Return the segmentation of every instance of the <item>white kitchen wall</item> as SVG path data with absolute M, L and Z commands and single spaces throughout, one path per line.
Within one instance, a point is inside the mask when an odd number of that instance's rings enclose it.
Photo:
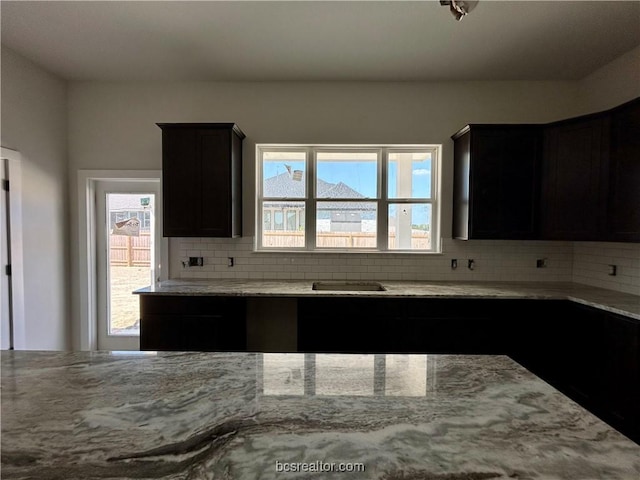
M 23 217 L 23 235 L 26 343 L 27 349 L 62 350 L 70 348 L 68 294 L 69 277 L 68 260 L 69 251 L 67 164 L 67 83 L 3 46 L 1 58 L 2 79 L 1 90 L 2 104 L 1 115 L 2 129 L 0 141 L 3 147 L 19 151 L 22 159 Z
M 605 110 L 621 104 L 627 101 L 640 96 L 640 45 L 600 68 L 578 82 L 579 103 L 581 112 L 585 114 Z
M 172 253 L 174 278 L 322 280 L 372 280 L 509 281 L 571 281 L 572 255 L 572 244 L 567 242 L 521 241 L 466 241 L 444 240 L 443 255 L 395 254 L 295 254 L 253 253 L 253 238 L 246 237 L 239 239 L 188 238 L 174 239 Z M 184 267 L 181 262 L 186 262 L 189 256 L 203 256 L 204 267 Z M 546 268 L 536 268 L 536 259 L 546 259 Z M 474 270 L 467 269 L 468 259 L 473 259 L 475 264 Z M 451 262 L 454 258 L 458 260 L 458 269 L 451 270 Z M 234 257 L 234 267 L 228 267 L 228 257 Z
M 573 251 L 572 281 L 579 283 L 640 295 L 640 244 L 635 243 L 574 242 Z M 609 275 L 610 265 L 614 265 L 618 268 L 615 276 Z

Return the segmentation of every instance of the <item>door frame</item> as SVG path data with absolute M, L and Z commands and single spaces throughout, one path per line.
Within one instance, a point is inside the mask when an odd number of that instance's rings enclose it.
M 13 349 L 18 350 L 23 350 L 27 348 L 26 341 L 26 334 L 24 274 L 22 197 L 22 172 L 21 155 L 18 151 L 7 148 L 1 147 L 1 159 L 6 160 L 8 177 L 10 182 L 9 195 L 9 212 L 11 224 L 10 238 L 11 254 L 11 301 L 13 328 Z M 5 169 L 4 160 L 0 168 Z
M 156 227 L 160 237 L 160 267 L 154 283 L 168 279 L 169 268 L 168 255 L 168 239 L 162 236 L 162 187 L 161 170 L 78 170 L 77 186 L 78 190 L 78 227 L 79 242 L 78 246 L 79 266 L 79 292 L 80 350 L 87 351 L 97 350 L 98 308 L 97 255 L 96 246 L 97 234 L 95 192 L 97 183 L 107 181 L 134 181 L 138 182 L 153 181 L 160 181 L 160 191 L 156 203 Z

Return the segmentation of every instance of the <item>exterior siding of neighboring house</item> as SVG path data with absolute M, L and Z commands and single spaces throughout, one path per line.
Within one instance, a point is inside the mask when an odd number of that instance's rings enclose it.
M 131 195 L 118 193 L 109 195 L 108 200 L 109 224 L 109 246 L 110 250 L 109 261 L 112 266 L 150 266 L 151 230 L 151 209 L 142 205 L 140 194 Z
M 110 220 L 109 227 L 112 231 L 115 227 L 115 224 L 134 217 L 140 221 L 140 230 L 143 232 L 150 232 L 150 217 L 151 213 L 149 209 L 141 205 L 140 199 L 140 195 L 133 195 L 119 194 L 109 196 L 109 204 L 108 208 L 110 213 Z

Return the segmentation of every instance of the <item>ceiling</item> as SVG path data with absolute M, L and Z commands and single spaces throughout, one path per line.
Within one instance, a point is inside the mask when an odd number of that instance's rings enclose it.
M 366 81 L 483 80 L 577 80 L 640 44 L 640 2 L 604 1 L 571 2 L 499 1 L 479 0 L 469 15 L 459 22 L 437 0 L 368 2 L 364 1 L 284 1 L 206 1 L 120 2 L 106 1 L 37 2 L 4 0 L 0 3 L 2 43 L 59 76 L 71 80 L 315 81 L 351 80 Z

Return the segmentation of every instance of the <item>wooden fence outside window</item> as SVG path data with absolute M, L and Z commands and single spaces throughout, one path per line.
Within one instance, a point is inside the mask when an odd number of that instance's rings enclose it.
M 110 264 L 113 266 L 140 266 L 149 267 L 151 256 L 150 252 L 151 244 L 150 232 L 141 232 L 139 236 L 110 235 Z
M 317 248 L 376 248 L 376 234 L 371 232 L 322 232 L 317 234 Z M 280 231 L 263 231 L 263 246 L 267 247 L 282 248 L 297 248 L 304 247 L 304 232 Z M 411 248 L 416 250 L 423 249 L 428 249 L 430 246 L 430 236 L 428 232 L 417 232 L 413 231 L 411 241 Z M 396 235 L 392 232 L 389 239 L 389 249 L 396 249 Z

